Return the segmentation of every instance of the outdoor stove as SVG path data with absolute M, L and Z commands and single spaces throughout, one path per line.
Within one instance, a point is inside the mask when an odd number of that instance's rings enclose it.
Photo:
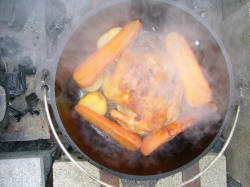
M 57 159 L 62 154 L 51 134 L 42 103 L 41 83 L 42 69 L 48 69 L 54 72 L 56 69 L 56 61 L 62 48 L 73 32 L 78 26 L 87 11 L 98 7 L 102 0 L 83 1 L 79 0 L 73 2 L 65 0 L 49 0 L 43 1 L 21 0 L 0 0 L 0 100 L 0 143 L 0 152 L 30 151 L 49 150 L 52 155 L 52 160 Z M 227 14 L 226 10 L 223 10 L 223 1 L 217 0 L 206 1 L 198 0 L 178 0 L 178 2 L 188 7 L 198 14 L 212 26 L 221 37 L 222 35 L 220 27 L 224 18 L 223 16 Z M 222 136 L 214 148 L 215 153 L 219 151 L 225 141 Z M 66 140 L 63 140 L 69 150 L 73 152 L 72 148 L 68 145 Z M 131 182 L 123 181 L 124 186 L 131 185 Z M 104 182 L 109 177 L 102 173 Z M 143 182 L 142 185 L 147 186 L 148 183 Z M 187 174 L 186 177 L 192 177 Z

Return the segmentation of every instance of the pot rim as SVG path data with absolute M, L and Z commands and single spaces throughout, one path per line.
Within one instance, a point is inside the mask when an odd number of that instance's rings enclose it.
M 234 113 L 232 109 L 235 104 L 234 94 L 235 90 L 235 86 L 231 61 L 227 52 L 221 40 L 214 30 L 199 16 L 190 9 L 178 3 L 174 2 L 170 0 L 153 0 L 154 2 L 165 3 L 169 5 L 173 6 L 185 12 L 190 15 L 196 20 L 204 26 L 211 34 L 216 41 L 225 59 L 228 74 L 229 78 L 229 101 L 226 114 L 219 131 L 212 141 L 205 149 L 205 150 L 192 160 L 186 164 L 174 170 L 167 172 L 159 174 L 151 175 L 143 175 L 145 176 L 137 175 L 132 175 L 119 172 L 115 171 L 104 166 L 96 162 L 89 157 L 83 152 L 79 148 L 70 137 L 65 128 L 62 122 L 57 108 L 55 96 L 55 86 L 56 72 L 51 76 L 52 80 L 50 83 L 50 90 L 51 97 L 50 102 L 53 112 L 53 114 L 60 129 L 64 136 L 69 142 L 88 162 L 97 167 L 112 174 L 122 178 L 140 180 L 154 180 L 173 175 L 189 167 L 200 160 L 204 156 L 211 150 L 215 143 L 222 133 L 224 129 L 229 122 L 231 118 Z M 81 20 L 81 24 L 83 23 L 98 12 L 104 9 L 121 3 L 128 2 L 128 0 L 119 0 L 117 1 L 110 1 L 101 5 L 97 8 L 87 12 Z M 59 56 L 57 57 L 56 62 L 58 64 L 62 53 L 64 49 L 65 45 L 62 46 L 60 50 Z M 66 44 L 74 34 L 75 30 L 74 29 L 67 39 L 65 43 Z

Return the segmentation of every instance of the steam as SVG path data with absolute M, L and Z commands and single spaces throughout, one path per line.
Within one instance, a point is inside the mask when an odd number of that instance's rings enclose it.
M 161 54 L 164 53 L 164 40 L 168 33 L 175 31 L 184 35 L 194 52 L 210 85 L 213 92 L 213 102 L 218 108 L 218 112 L 214 113 L 207 109 L 201 110 L 197 113 L 187 105 L 184 98 L 181 104 L 181 111 L 180 116 L 184 116 L 188 114 L 192 113 L 199 119 L 199 123 L 160 147 L 148 157 L 141 156 L 140 151 L 132 152 L 125 150 L 104 133 L 93 126 L 87 126 L 94 131 L 87 131 L 85 127 L 86 123 L 74 114 L 72 119 L 82 123 L 82 128 L 79 130 L 88 142 L 94 148 L 96 153 L 105 155 L 106 163 L 110 163 L 110 167 L 119 167 L 121 163 L 127 162 L 129 168 L 144 168 L 141 170 L 147 170 L 152 167 L 157 165 L 162 158 L 171 159 L 183 151 L 194 149 L 198 149 L 205 145 L 200 143 L 208 136 L 214 136 L 220 127 L 220 123 L 227 109 L 229 94 L 228 76 L 225 70 L 226 65 L 220 50 L 212 36 L 198 23 L 189 15 L 185 13 L 180 13 L 180 10 L 170 7 L 166 8 L 166 4 L 154 4 L 148 1 L 131 1 L 131 4 L 123 4 L 120 6 L 104 9 L 106 10 L 99 12 L 97 16 L 89 18 L 83 26 L 82 24 L 68 43 L 61 58 L 57 71 L 56 85 L 58 88 L 57 103 L 70 103 L 73 107 L 84 93 L 73 82 L 71 77 L 75 67 L 90 56 L 93 52 L 97 50 L 96 43 L 99 37 L 106 31 L 113 27 L 123 26 L 131 20 L 138 19 L 143 23 L 143 30 L 138 40 L 137 39 L 133 46 L 142 46 L 141 49 L 145 51 L 150 51 L 152 46 L 146 46 L 147 42 L 142 40 L 152 37 L 161 50 L 156 52 Z M 168 64 L 166 68 L 171 73 L 177 76 L 175 67 Z M 167 89 L 159 88 L 168 95 L 171 95 Z

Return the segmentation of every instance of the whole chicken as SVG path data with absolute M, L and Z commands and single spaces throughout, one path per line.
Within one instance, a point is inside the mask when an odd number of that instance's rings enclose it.
M 113 118 L 123 127 L 133 132 L 140 134 L 146 134 L 150 132 L 158 130 L 165 124 L 168 117 L 167 113 L 168 109 L 168 99 L 170 95 L 168 95 L 172 78 L 172 74 L 169 70 L 168 66 L 167 59 L 151 53 L 130 49 L 124 51 L 118 63 L 112 76 L 105 82 L 103 87 L 104 93 L 108 99 L 118 104 L 124 110 L 111 110 L 110 113 Z

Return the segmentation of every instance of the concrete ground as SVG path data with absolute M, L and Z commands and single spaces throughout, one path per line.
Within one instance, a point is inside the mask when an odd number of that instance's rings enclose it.
M 246 84 L 250 85 L 250 54 L 249 56 L 250 48 L 250 3 L 243 1 L 224 0 L 225 4 L 225 17 L 223 22 L 222 29 L 224 43 L 229 54 L 236 74 L 245 78 Z M 227 162 L 227 171 L 232 177 L 240 182 L 244 186 L 250 186 L 250 123 L 249 119 L 250 109 L 249 103 L 246 107 L 246 103 L 250 101 L 250 89 L 245 91 L 244 101 L 238 125 L 234 136 L 231 142 L 229 147 L 226 152 Z M 224 133 L 227 134 L 228 132 Z
M 207 22 L 217 31 L 222 39 L 225 46 L 231 58 L 235 73 L 238 77 L 242 77 L 246 80 L 246 84 L 250 85 L 250 18 L 249 14 L 250 8 L 250 4 L 245 0 L 210 0 L 207 1 L 210 8 L 204 15 L 204 19 L 208 18 Z M 250 105 L 244 105 L 242 109 L 239 122 L 234 136 L 226 152 L 227 170 L 228 174 L 238 181 L 244 186 L 250 186 L 250 122 L 248 119 L 250 112 Z M 181 3 L 186 4 L 191 9 L 199 5 L 200 2 L 206 2 L 201 0 L 187 0 L 189 1 L 179 0 Z M 77 7 L 78 12 L 72 11 L 69 17 L 73 19 L 82 14 L 78 14 L 82 9 Z M 242 103 L 247 103 L 250 98 L 250 90 L 246 90 L 244 98 L 246 100 Z M 196 13 L 199 13 L 200 9 L 195 9 Z M 228 133 L 228 129 L 225 134 L 225 137 Z M 41 10 L 41 5 L 37 7 Z M 179 174 L 176 178 L 180 179 Z M 67 8 L 71 8 L 70 6 L 66 6 Z M 213 16 L 217 14 L 217 18 Z M 36 46 L 44 46 L 40 44 Z M 54 61 L 53 57 L 50 61 Z M 74 25 L 75 21 L 71 24 Z M 31 39 L 26 41 L 32 41 Z M 215 186 L 211 184 L 210 186 Z M 75 4 L 78 6 L 78 3 Z
M 62 161 L 58 161 L 54 162 L 53 167 L 53 187 L 82 186 L 88 186 L 99 187 L 100 185 L 94 182 L 85 175 L 77 168 L 70 162 L 66 160 Z M 108 184 L 111 184 L 116 187 L 166 187 L 164 186 L 171 187 L 179 186 L 183 181 L 183 172 L 179 172 L 179 173 L 159 180 L 143 181 L 139 181 L 124 179 L 120 179 L 116 177 L 112 177 L 112 179 L 107 181 Z M 217 163 L 199 179 L 199 185 L 195 184 L 186 185 L 186 187 L 193 187 L 197 186 L 206 187 L 227 187 L 226 170 L 226 159 L 223 155 L 217 162 Z M 101 177 L 102 173 L 99 169 L 85 161 L 79 161 L 79 164 L 83 167 L 87 169 L 89 173 L 95 177 L 100 180 L 105 181 L 105 179 Z M 210 153 L 201 159 L 198 164 L 199 169 L 202 170 L 216 157 L 216 154 Z M 117 178 L 117 183 L 113 182 L 112 180 L 116 180 L 114 179 Z
M 51 157 L 49 151 L 25 151 L 21 152 L 10 152 L 0 153 L 0 187 L 10 187 L 14 186 L 23 187 L 42 187 L 46 186 L 46 181 L 52 162 Z

